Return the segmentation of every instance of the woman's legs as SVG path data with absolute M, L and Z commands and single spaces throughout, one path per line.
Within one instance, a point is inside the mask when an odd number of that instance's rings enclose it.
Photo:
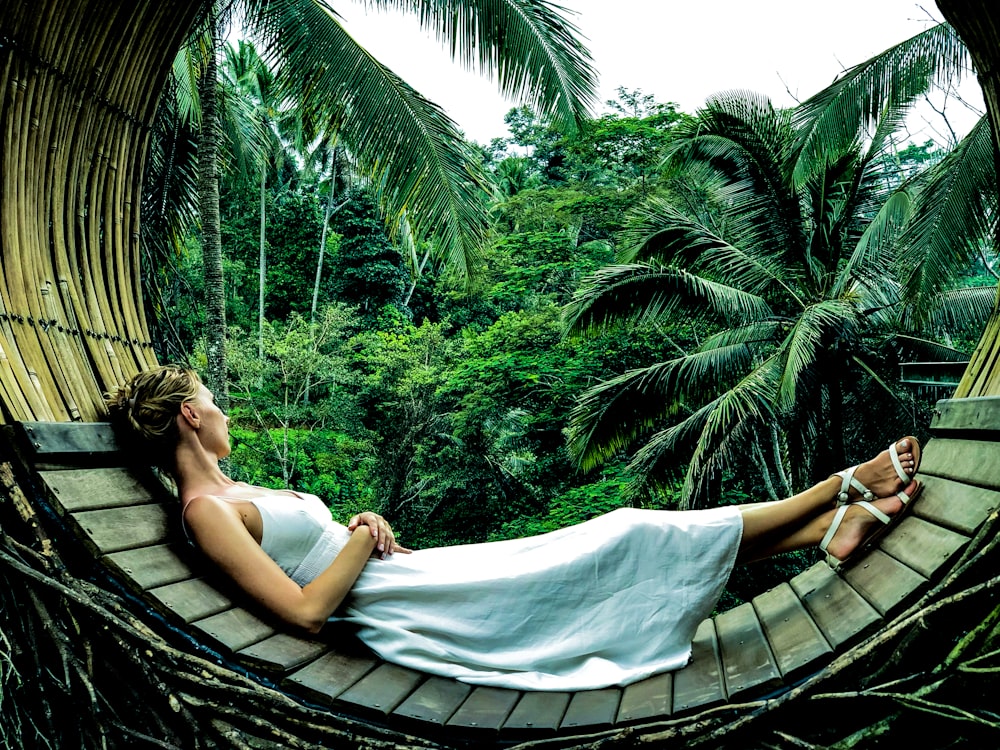
M 744 527 L 738 557 L 738 562 L 749 562 L 780 553 L 818 545 L 829 528 L 836 510 L 836 497 L 841 488 L 842 479 L 835 475 L 788 499 L 764 503 L 754 503 L 740 506 Z M 875 458 L 859 466 L 854 476 L 878 497 L 872 504 L 891 517 L 902 509 L 902 502 L 895 494 L 904 488 L 904 484 L 897 474 L 887 450 Z M 861 543 L 878 520 L 861 506 L 851 506 L 829 546 L 830 553 L 841 560 Z M 896 445 L 903 471 L 912 477 L 916 465 L 908 440 L 902 439 Z M 913 486 L 904 489 L 912 492 Z

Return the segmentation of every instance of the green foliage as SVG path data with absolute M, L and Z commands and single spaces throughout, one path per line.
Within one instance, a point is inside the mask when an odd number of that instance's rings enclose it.
M 333 297 L 343 303 L 356 306 L 364 319 L 369 322 L 373 321 L 387 305 L 401 311 L 408 274 L 402 257 L 386 236 L 370 196 L 363 192 L 354 192 L 348 203 L 336 216 L 333 227 L 341 237 L 329 261 L 329 288 Z
M 869 138 L 845 139 L 843 151 L 824 150 L 818 162 L 806 162 L 795 147 L 804 137 L 792 114 L 751 93 L 734 93 L 711 98 L 696 121 L 680 126 L 671 147 L 673 169 L 687 177 L 708 200 L 680 203 L 675 190 L 652 196 L 633 213 L 618 263 L 591 274 L 567 309 L 567 322 L 581 335 L 616 327 L 658 327 L 693 318 L 718 328 L 709 338 L 667 360 L 614 377 L 587 390 L 572 415 L 569 440 L 578 465 L 588 469 L 631 449 L 632 494 L 667 486 L 678 470 L 686 474 L 685 504 L 709 503 L 718 497 L 720 475 L 762 476 L 773 497 L 790 494 L 789 474 L 798 486 L 809 484 L 870 452 L 870 414 L 896 415 L 894 433 L 908 430 L 897 404 L 903 399 L 896 367 L 902 356 L 930 343 L 915 337 L 900 296 L 908 264 L 900 262 L 897 240 L 908 217 L 885 174 L 892 134 L 899 125 L 899 111 L 887 110 Z M 885 430 L 894 421 L 883 415 L 879 425 Z M 934 277 L 941 287 L 950 287 L 946 277 Z

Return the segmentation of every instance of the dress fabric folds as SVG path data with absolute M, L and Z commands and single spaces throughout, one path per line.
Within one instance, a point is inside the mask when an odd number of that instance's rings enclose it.
M 628 684 L 659 672 L 680 668 L 689 661 L 694 631 L 715 605 L 733 567 L 742 532 L 740 511 L 732 507 L 680 512 L 623 508 L 572 527 L 531 538 L 427 549 L 368 562 L 347 599 L 331 619 L 353 623 L 361 640 L 386 661 L 473 684 L 528 690 L 581 690 Z M 263 516 L 262 549 L 302 586 L 329 565 L 351 536 L 345 527 L 333 521 L 326 506 L 316 496 L 276 494 L 252 500 Z

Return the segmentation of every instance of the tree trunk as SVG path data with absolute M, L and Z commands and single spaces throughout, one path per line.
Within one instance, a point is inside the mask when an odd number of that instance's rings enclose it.
M 969 50 L 982 87 L 995 147 L 995 168 L 1000 181 L 1000 144 L 997 137 L 1000 132 L 1000 20 L 997 15 L 995 0 L 937 0 L 937 4 L 946 21 L 952 25 Z M 956 392 L 955 397 L 1000 395 L 1000 299 L 997 300 L 980 342 Z M 1000 235 L 994 238 L 995 248 L 1000 248 Z
M 217 104 L 217 59 L 216 48 L 220 37 L 217 18 L 212 20 L 210 35 L 210 49 L 200 86 L 201 108 L 201 128 L 198 145 L 199 176 L 198 181 L 199 206 L 202 229 L 203 254 L 206 306 L 206 386 L 213 392 L 220 407 L 225 410 L 228 406 L 228 391 L 226 381 L 226 360 L 225 343 L 226 321 L 219 202 L 219 181 L 218 166 L 219 132 Z
M 260 223 L 259 256 L 258 342 L 258 355 L 262 363 L 264 359 L 264 337 L 265 303 L 266 258 L 265 235 L 266 227 L 265 210 L 266 164 L 262 164 L 260 183 Z

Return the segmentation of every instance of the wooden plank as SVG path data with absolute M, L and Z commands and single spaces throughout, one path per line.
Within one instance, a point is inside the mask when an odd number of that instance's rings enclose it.
M 719 642 L 727 693 L 730 700 L 771 690 L 782 684 L 781 674 L 766 638 L 761 624 L 751 603 L 745 603 L 716 616 L 716 630 Z
M 961 550 L 969 540 L 966 536 L 913 516 L 902 519 L 894 530 L 882 540 L 881 549 L 928 579 L 934 578 Z
M 673 674 L 673 713 L 680 713 L 721 704 L 725 702 L 726 696 L 718 643 L 714 621 L 710 619 L 702 622 L 697 630 L 692 646 L 692 660 L 687 666 Z
M 145 504 L 153 502 L 154 498 L 149 488 L 139 481 L 134 472 L 120 467 L 77 469 L 54 471 L 40 471 L 39 475 L 52 492 L 53 501 L 69 512 Z
M 118 552 L 107 555 L 103 558 L 104 562 L 122 578 L 134 584 L 137 589 L 141 591 L 192 578 L 194 574 L 190 565 L 172 544 L 160 544 L 152 546 Z
M 832 655 L 832 649 L 788 583 L 784 583 L 754 598 L 752 604 L 759 618 L 784 681 L 790 684 L 806 673 L 813 670 L 817 664 L 826 660 Z
M 595 730 L 608 727 L 613 725 L 621 700 L 622 688 L 606 688 L 600 689 L 580 691 L 573 694 L 560 725 L 560 729 L 581 729 L 585 728 Z
M 78 525 L 81 532 L 97 554 L 104 554 L 153 545 L 167 541 L 171 529 L 168 517 L 168 509 L 159 503 L 146 505 L 88 511 L 73 514 L 72 518 Z
M 525 692 L 501 729 L 505 733 L 522 733 L 526 731 L 538 732 L 555 731 L 561 722 L 571 698 L 571 694 L 564 692 Z
M 476 687 L 455 713 L 447 722 L 448 727 L 478 729 L 498 731 L 512 711 L 520 696 L 519 692 L 515 690 L 489 687 Z
M 204 579 L 190 579 L 156 588 L 148 592 L 151 603 L 161 612 L 171 614 L 186 624 L 209 617 L 232 608 L 233 602 Z
M 60 422 L 39 421 L 18 423 L 23 435 L 35 461 L 49 461 L 58 456 L 76 456 L 82 459 L 96 455 L 120 452 L 121 448 L 109 423 L 101 422 Z
M 393 713 L 394 716 L 430 723 L 440 726 L 446 723 L 473 690 L 471 686 L 453 679 L 432 676 L 424 682 L 397 707 Z
M 299 637 L 290 633 L 279 632 L 270 637 L 239 651 L 236 655 L 239 661 L 252 667 L 270 672 L 287 672 L 313 661 L 330 650 L 329 644 L 317 639 Z
M 245 609 L 234 608 L 192 623 L 192 627 L 197 629 L 220 649 L 233 653 L 242 650 L 275 634 L 275 629 Z
M 358 656 L 341 651 L 331 651 L 291 674 L 282 682 L 282 686 L 292 692 L 302 695 L 311 701 L 323 705 L 330 705 L 335 698 L 352 686 L 380 663 L 378 659 L 370 656 Z
M 952 399 L 943 399 L 937 402 L 931 422 L 931 429 L 936 436 L 946 436 L 961 432 L 968 436 L 977 435 L 985 439 L 1000 440 L 1000 398 L 992 396 Z
M 395 664 L 382 663 L 337 697 L 336 702 L 387 716 L 395 710 L 423 680 L 425 676 L 421 673 Z
M 790 580 L 791 586 L 830 645 L 838 650 L 864 636 L 876 628 L 881 620 L 879 613 L 843 579 L 824 563 L 818 563 Z
M 666 717 L 671 714 L 673 685 L 673 673 L 666 673 L 653 676 L 639 682 L 629 685 L 624 689 L 621 702 L 616 720 L 618 724 L 646 720 L 658 717 Z
M 909 602 L 927 583 L 927 578 L 877 548 L 868 553 L 863 560 L 846 571 L 844 577 L 884 618 L 890 616 Z
M 922 458 L 919 475 L 930 475 L 995 490 L 1000 490 L 1000 448 L 995 442 L 975 440 L 944 438 L 935 438 L 927 444 Z
M 993 512 L 1000 508 L 1000 492 L 948 479 L 921 475 L 924 488 L 918 499 L 914 501 L 913 514 L 919 517 L 971 537 Z

